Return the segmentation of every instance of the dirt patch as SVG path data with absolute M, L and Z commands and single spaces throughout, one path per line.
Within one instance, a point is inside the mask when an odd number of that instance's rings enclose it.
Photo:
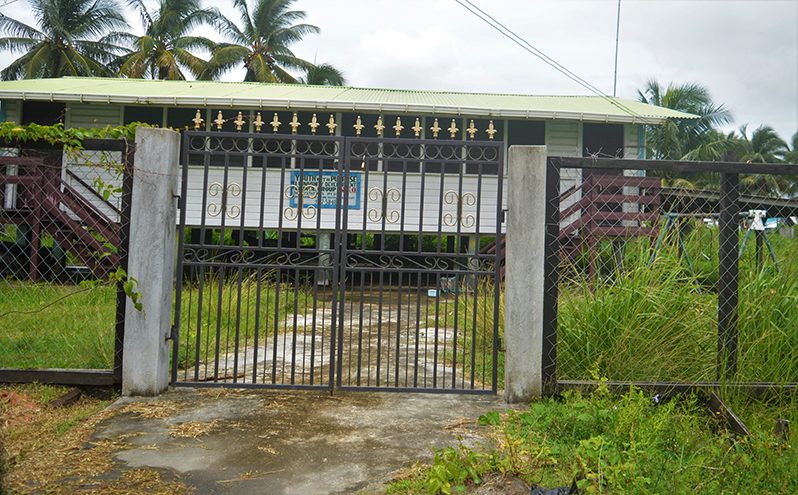
M 475 495 L 528 495 L 530 492 L 530 487 L 522 480 L 513 476 L 506 477 L 495 473 L 492 473 L 485 476 L 480 485 L 469 488 L 467 493 Z
M 164 474 L 154 469 L 119 470 L 114 458 L 117 452 L 127 447 L 137 433 L 127 433 L 93 441 L 91 437 L 97 424 L 120 412 L 106 409 L 108 402 L 85 396 L 67 406 L 56 408 L 47 406 L 51 400 L 63 394 L 66 389 L 36 385 L 25 386 L 0 387 L 0 409 L 2 429 L 2 445 L 0 465 L 0 493 L 105 494 L 153 493 L 157 494 L 192 493 L 191 489 L 175 480 L 164 479 Z M 154 411 L 165 411 L 165 407 Z

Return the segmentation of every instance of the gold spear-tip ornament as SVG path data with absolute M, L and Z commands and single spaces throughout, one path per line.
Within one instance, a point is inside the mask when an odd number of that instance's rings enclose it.
M 497 132 L 497 131 L 492 120 L 490 120 L 489 123 L 488 127 L 486 131 L 489 140 L 493 140 L 494 136 Z
M 437 139 L 442 128 L 439 125 L 438 118 L 435 118 L 434 121 L 433 125 L 430 129 L 432 132 L 433 138 Z
M 217 126 L 217 130 L 221 130 L 223 125 L 227 120 L 223 118 L 223 115 L 221 111 L 219 111 L 217 117 L 213 122 Z
M 404 128 L 404 127 L 401 123 L 401 118 L 397 116 L 396 124 L 392 127 L 395 131 L 396 135 L 396 137 L 400 137 L 401 136 L 401 132 Z
M 329 135 L 334 135 L 336 126 L 338 125 L 335 123 L 334 115 L 332 113 L 329 118 L 329 120 L 326 126 L 329 130 Z
M 262 128 L 265 123 L 263 120 L 260 112 L 257 112 L 256 117 L 253 122 L 256 132 L 260 132 Z
M 415 137 L 420 137 L 423 128 L 420 123 L 420 119 L 416 117 L 414 126 L 411 128 L 414 132 Z
M 196 112 L 194 119 L 191 120 L 193 121 L 195 130 L 199 130 L 202 125 L 203 125 L 204 121 L 204 120 L 201 115 L 202 115 L 200 110 L 198 109 Z
M 452 139 L 456 139 L 456 135 L 459 130 L 456 125 L 456 120 L 452 119 L 450 127 L 447 129 L 449 132 Z
M 320 125 L 317 118 L 315 112 L 312 116 L 311 122 L 308 124 L 311 129 L 311 134 L 316 134 L 316 130 Z
M 360 136 L 362 131 L 365 127 L 362 123 L 362 121 L 360 115 L 358 115 L 356 121 L 356 123 L 352 126 L 355 130 L 356 136 Z
M 297 134 L 297 130 L 300 125 L 301 125 L 299 122 L 297 113 L 295 112 L 289 125 L 291 125 L 290 126 L 292 130 L 292 134 Z
M 478 130 L 475 126 L 474 120 L 472 119 L 469 124 L 468 128 L 466 130 L 469 136 L 469 139 L 473 140 Z
M 383 124 L 382 116 L 378 117 L 378 118 L 377 122 L 374 127 L 377 133 L 377 137 L 382 137 L 385 127 Z
M 243 127 L 246 122 L 243 116 L 242 112 L 238 112 L 238 114 L 235 120 L 233 121 L 236 127 L 236 131 L 241 131 Z

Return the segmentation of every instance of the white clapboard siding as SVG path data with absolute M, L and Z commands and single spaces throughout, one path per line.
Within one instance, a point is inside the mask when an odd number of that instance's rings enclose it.
M 65 126 L 69 128 L 100 128 L 108 126 L 117 126 L 122 124 L 122 113 L 123 107 L 117 106 L 98 104 L 82 104 L 74 103 L 67 105 L 67 121 Z
M 122 186 L 122 174 L 115 165 L 121 161 L 121 152 L 102 152 L 105 158 L 101 161 L 99 152 L 94 154 L 88 152 L 78 158 L 65 156 L 65 170 L 62 178 L 68 184 L 83 195 L 86 200 L 91 203 L 114 222 L 119 222 L 119 214 L 104 201 L 89 191 L 88 187 L 98 190 L 97 178 L 104 184 L 116 190 L 120 190 Z M 111 194 L 107 202 L 121 210 L 121 194 Z M 75 177 L 80 178 L 86 185 L 81 184 Z
M 444 175 L 443 180 L 443 195 L 450 200 L 450 205 L 441 199 L 441 176 L 437 174 L 426 174 L 422 193 L 422 174 L 408 173 L 403 181 L 401 173 L 386 173 L 370 171 L 368 177 L 362 172 L 360 188 L 360 208 L 349 208 L 346 217 L 348 230 L 374 232 L 383 230 L 381 190 L 389 191 L 384 226 L 386 232 L 438 232 L 439 224 L 441 231 L 449 233 L 469 233 L 495 233 L 498 207 L 496 203 L 498 181 L 496 176 L 483 175 L 482 186 L 478 191 L 477 176 L 464 175 L 461 186 L 457 175 Z M 224 224 L 230 227 L 300 230 L 307 231 L 336 229 L 336 213 L 334 208 L 304 208 L 298 218 L 296 208 L 292 208 L 285 192 L 290 184 L 291 170 L 265 169 L 265 196 L 261 207 L 263 172 L 260 168 L 229 168 L 225 180 L 223 168 L 209 167 L 207 179 L 202 168 L 189 168 L 186 203 L 186 225 L 220 226 L 224 214 Z M 458 222 L 456 197 L 471 194 L 475 204 L 462 206 L 462 222 Z M 228 191 L 226 211 L 221 211 L 221 191 L 225 187 Z M 379 195 L 380 199 L 376 201 L 369 199 L 369 194 Z M 479 196 L 480 214 L 478 218 L 476 201 Z M 398 197 L 391 190 L 399 191 Z M 243 187 L 246 179 L 246 195 Z M 313 203 L 307 199 L 305 204 Z

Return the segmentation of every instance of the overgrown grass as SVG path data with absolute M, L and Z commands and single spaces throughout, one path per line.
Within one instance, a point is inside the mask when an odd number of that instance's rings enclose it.
M 748 439 L 737 438 L 722 429 L 695 398 L 689 397 L 658 404 L 643 392 L 633 390 L 622 396 L 612 396 L 602 387 L 594 395 L 585 397 L 577 393 L 567 393 L 560 399 L 547 399 L 532 403 L 525 411 L 491 412 L 480 418 L 480 423 L 490 428 L 490 444 L 475 448 L 460 447 L 437 451 L 432 463 L 411 470 L 389 486 L 388 493 L 408 494 L 431 493 L 471 493 L 488 473 L 521 478 L 528 484 L 548 487 L 569 486 L 575 481 L 582 494 L 716 493 L 761 493 L 790 494 L 798 492 L 798 453 L 794 440 L 782 441 L 774 435 L 767 422 Z
M 116 289 L 106 285 L 95 286 L 89 285 L 82 286 L 0 280 L 0 367 L 17 368 L 72 368 L 107 369 L 113 366 Z

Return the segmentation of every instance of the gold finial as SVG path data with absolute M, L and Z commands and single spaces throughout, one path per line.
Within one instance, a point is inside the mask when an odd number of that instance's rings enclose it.
M 241 131 L 243 126 L 247 123 L 243 117 L 242 112 L 238 112 L 237 118 L 234 122 L 237 131 Z
M 257 111 L 256 117 L 253 122 L 256 132 L 260 132 L 263 125 L 264 125 L 264 121 L 262 119 L 261 113 Z
M 453 139 L 457 136 L 456 135 L 459 130 L 456 125 L 456 120 L 454 119 L 453 118 L 450 127 L 446 130 L 448 130 L 452 139 Z
M 356 134 L 356 136 L 360 136 L 363 128 L 365 127 L 362 123 L 361 117 L 358 114 L 356 121 L 356 123 L 352 126 L 355 130 Z
M 421 132 L 424 128 L 421 126 L 419 118 L 417 118 L 416 117 L 414 126 L 411 128 L 414 132 L 415 137 L 420 137 Z
M 376 124 L 374 127 L 377 133 L 377 137 L 382 137 L 385 127 L 383 124 L 382 116 L 379 116 Z
M 311 122 L 308 125 L 310 126 L 312 134 L 316 134 L 316 130 L 320 125 L 317 118 L 315 112 L 312 116 Z
M 337 125 L 335 122 L 334 115 L 331 114 L 329 120 L 329 121 L 326 125 L 326 126 L 329 130 L 329 134 L 332 135 L 335 133 L 335 127 L 336 129 Z
M 439 133 L 442 129 L 439 125 L 438 120 L 436 117 L 434 120 L 433 126 L 429 129 L 431 130 L 433 134 L 433 138 L 437 139 L 439 134 Z
M 212 122 L 216 124 L 217 128 L 217 130 L 221 130 L 223 125 L 227 120 L 223 118 L 222 112 L 220 111 L 219 110 L 217 117 L 217 118 Z
M 268 124 L 272 127 L 273 133 L 277 133 L 279 130 L 280 125 L 282 124 L 279 119 L 278 114 L 275 112 L 273 115 L 273 119 Z M 260 114 L 258 114 L 258 120 L 260 120 Z M 257 119 L 255 123 L 257 127 L 258 122 Z M 263 123 L 260 124 L 263 125 Z
M 298 120 L 298 116 L 296 112 L 293 115 L 291 123 L 289 124 L 292 130 L 292 134 L 296 134 L 297 132 L 298 127 L 301 125 Z
M 397 116 L 396 124 L 392 127 L 395 131 L 396 133 L 396 137 L 400 137 L 401 136 L 401 132 L 404 128 L 404 127 L 401 123 L 401 118 Z
M 192 121 L 194 125 L 195 130 L 199 130 L 203 123 L 204 123 L 204 119 L 200 116 L 202 115 L 200 110 L 198 109 L 194 118 Z
M 486 132 L 488 135 L 489 140 L 493 140 L 494 136 L 497 132 L 497 131 L 492 120 L 490 120 Z
M 470 122 L 468 127 L 466 131 L 468 134 L 470 139 L 473 140 L 475 136 L 475 135 L 478 131 L 475 125 L 473 118 Z

